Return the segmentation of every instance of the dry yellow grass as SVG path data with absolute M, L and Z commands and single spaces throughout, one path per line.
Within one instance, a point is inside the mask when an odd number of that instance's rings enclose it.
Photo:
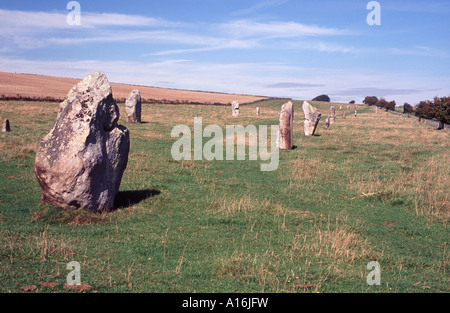
M 21 251 L 42 260 L 46 260 L 52 256 L 57 256 L 63 259 L 68 259 L 74 256 L 74 253 L 72 249 L 73 243 L 69 240 L 64 239 L 62 236 L 58 236 L 50 233 L 48 229 L 45 229 L 37 235 L 33 235 L 29 237 L 26 235 L 19 235 L 4 231 L 0 231 L 0 234 L 2 239 L 0 247 L 0 251 L 8 254 L 10 264 L 13 264 L 15 260 L 15 255 L 19 251 Z
M 292 254 L 297 253 L 302 256 L 309 256 L 324 257 L 335 260 L 336 264 L 352 264 L 355 260 L 372 256 L 372 252 L 368 241 L 353 231 L 348 227 L 348 216 L 342 215 L 332 222 L 327 216 L 320 216 L 319 221 L 311 228 L 305 232 L 296 236 L 291 252 Z
M 440 220 L 449 222 L 450 218 L 450 156 L 442 154 L 430 158 L 426 157 L 427 152 L 435 151 L 450 147 L 447 131 L 438 131 L 427 125 L 418 123 L 415 119 L 409 119 L 383 113 L 377 114 L 370 114 L 358 117 L 358 121 L 354 121 L 355 126 L 355 136 L 362 138 L 367 138 L 367 144 L 393 146 L 388 149 L 384 148 L 386 161 L 383 166 L 402 168 L 407 167 L 393 174 L 389 167 L 370 170 L 363 175 L 359 173 L 349 173 L 349 189 L 355 191 L 360 195 L 370 194 L 387 199 L 403 199 L 412 203 L 418 215 L 434 216 Z M 371 123 L 369 132 L 364 127 L 364 123 Z M 397 145 L 406 146 L 410 149 L 398 148 Z
M 431 159 L 423 166 L 409 173 L 402 172 L 396 177 L 390 180 L 385 191 L 396 195 L 399 197 L 411 197 L 417 214 L 420 215 L 431 215 L 445 221 L 450 221 L 450 173 L 448 167 L 450 163 L 450 155 L 445 158 L 438 160 L 434 158 Z

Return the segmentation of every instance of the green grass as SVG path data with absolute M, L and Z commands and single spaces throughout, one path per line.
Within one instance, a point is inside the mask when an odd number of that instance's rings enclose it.
M 0 102 L 0 117 L 11 120 L 12 133 L 0 135 L 0 292 L 21 292 L 21 286 L 36 285 L 38 292 L 74 292 L 61 289 L 69 272 L 65 266 L 71 261 L 80 262 L 82 282 L 92 286 L 91 292 L 210 292 L 280 292 L 449 292 L 449 235 L 450 135 L 415 121 L 381 112 L 377 115 L 372 108 L 360 107 L 357 118 L 351 108 L 344 121 L 337 110 L 337 122 L 328 130 L 320 123 L 316 137 L 307 138 L 302 135 L 303 115 L 300 102 L 295 101 L 295 151 L 280 151 L 280 167 L 276 172 L 260 172 L 260 161 L 187 161 L 175 162 L 170 152 L 175 139 L 170 138 L 171 129 L 180 123 L 193 127 L 195 114 L 203 116 L 203 125 L 277 125 L 282 101 L 269 100 L 258 104 L 262 109 L 262 117 L 255 118 L 255 105 L 242 106 L 240 118 L 231 118 L 231 109 L 227 107 L 144 104 L 143 124 L 128 124 L 122 112 L 121 123 L 130 129 L 132 142 L 129 163 L 123 178 L 116 211 L 100 214 L 77 211 L 69 212 L 40 204 L 41 191 L 32 171 L 35 153 L 39 142 L 52 127 L 57 111 L 57 103 Z M 366 264 L 377 260 L 381 266 L 381 286 L 368 286 Z M 55 282 L 59 286 L 46 290 L 39 282 Z M 315 103 L 326 116 L 330 104 Z

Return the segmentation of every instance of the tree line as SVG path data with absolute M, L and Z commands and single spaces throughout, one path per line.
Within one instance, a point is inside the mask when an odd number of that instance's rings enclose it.
M 446 124 L 450 124 L 450 96 L 441 98 L 435 97 L 433 101 L 426 100 L 421 102 L 415 106 L 410 105 L 409 103 L 405 103 L 403 106 L 404 113 L 409 114 L 415 114 L 415 116 L 427 119 L 435 119 L 441 122 Z M 391 101 L 389 102 L 382 98 L 380 99 L 374 96 L 367 96 L 363 102 L 365 104 L 369 106 L 376 106 L 387 110 L 395 111 L 396 105 L 396 101 Z

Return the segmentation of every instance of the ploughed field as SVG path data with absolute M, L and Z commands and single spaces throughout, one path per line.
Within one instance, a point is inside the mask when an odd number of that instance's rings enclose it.
M 294 101 L 294 150 L 281 151 L 278 171 L 260 172 L 261 161 L 228 161 L 174 161 L 170 151 L 177 138 L 171 138 L 171 130 L 178 125 L 187 125 L 193 132 L 195 115 L 202 116 L 203 126 L 218 125 L 225 131 L 225 125 L 278 125 L 281 105 L 287 101 L 267 100 L 259 103 L 241 106 L 239 117 L 231 118 L 231 107 L 213 106 L 143 104 L 142 124 L 127 124 L 123 103 L 119 104 L 122 123 L 131 131 L 131 150 L 114 211 L 100 214 L 77 211 L 66 211 L 40 204 L 41 190 L 32 171 L 36 149 L 40 141 L 52 128 L 58 109 L 58 103 L 36 102 L 0 101 L 0 119 L 10 119 L 12 132 L 0 134 L 0 292 L 23 292 L 22 286 L 36 286 L 29 292 L 73 292 L 63 288 L 68 276 L 67 264 L 74 260 L 81 265 L 81 281 L 90 287 L 85 292 L 324 292 L 449 292 L 449 237 L 450 134 L 410 119 L 384 113 L 376 114 L 373 108 L 358 105 L 358 117 L 352 108 L 342 120 L 337 103 L 336 122 L 327 131 L 323 122 L 331 104 L 312 103 L 323 112 L 315 137 L 303 137 L 302 101 Z M 371 260 L 380 263 L 381 285 L 368 286 L 367 279 L 372 269 L 366 267 Z M 255 117 L 256 106 L 261 107 L 261 117 Z
M 7 97 L 16 97 L 40 99 L 44 99 L 48 97 L 62 101 L 65 99 L 70 89 L 80 81 L 80 79 L 66 78 L 28 74 L 17 74 L 0 72 L 0 95 L 2 98 Z M 126 99 L 133 89 L 138 89 L 141 93 L 142 99 L 153 99 L 159 101 L 170 102 L 210 104 L 231 104 L 234 100 L 243 103 L 250 103 L 268 98 L 258 96 L 195 91 L 131 85 L 115 83 L 111 83 L 113 94 L 116 99 Z

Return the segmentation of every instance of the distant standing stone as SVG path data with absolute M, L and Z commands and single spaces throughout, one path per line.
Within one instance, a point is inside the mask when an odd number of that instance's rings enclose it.
M 330 124 L 334 124 L 336 120 L 336 110 L 335 106 L 331 106 L 330 109 Z
M 327 130 L 329 130 L 330 126 L 330 118 L 328 115 L 325 121 L 325 125 Z
M 342 119 L 346 119 L 346 114 L 344 110 L 342 114 Z
M 9 120 L 7 119 L 5 119 L 2 126 L 2 132 L 7 133 L 5 132 L 9 132 L 11 131 L 10 124 Z
M 52 130 L 43 138 L 37 151 L 35 162 L 34 171 L 42 190 L 42 202 L 67 209 L 83 209 L 95 212 L 99 212 L 114 208 L 114 201 L 120 185 L 123 174 L 127 165 L 130 146 L 130 137 L 129 132 L 125 127 L 118 125 L 119 115 L 119 109 L 113 97 L 111 87 L 105 75 L 97 72 L 91 74 L 72 88 L 65 101 L 60 104 L 59 112 Z
M 126 109 L 127 121 L 130 123 L 141 123 L 141 113 L 142 109 L 141 96 L 139 90 L 133 90 L 128 97 L 125 105 Z
M 321 118 L 321 112 L 317 109 L 312 106 L 309 102 L 305 101 L 303 104 L 303 109 L 305 117 L 304 128 L 305 137 L 306 136 L 314 136 L 318 124 Z
M 257 107 L 256 110 L 256 115 L 259 116 L 261 115 L 260 107 Z
M 278 145 L 279 149 L 285 150 L 289 150 L 293 148 L 293 128 L 294 112 L 294 108 L 293 104 L 290 100 L 282 106 L 280 115 L 279 126 Z
M 233 101 L 232 106 L 232 116 L 234 117 L 238 117 L 240 113 L 239 110 L 239 103 L 237 101 Z

